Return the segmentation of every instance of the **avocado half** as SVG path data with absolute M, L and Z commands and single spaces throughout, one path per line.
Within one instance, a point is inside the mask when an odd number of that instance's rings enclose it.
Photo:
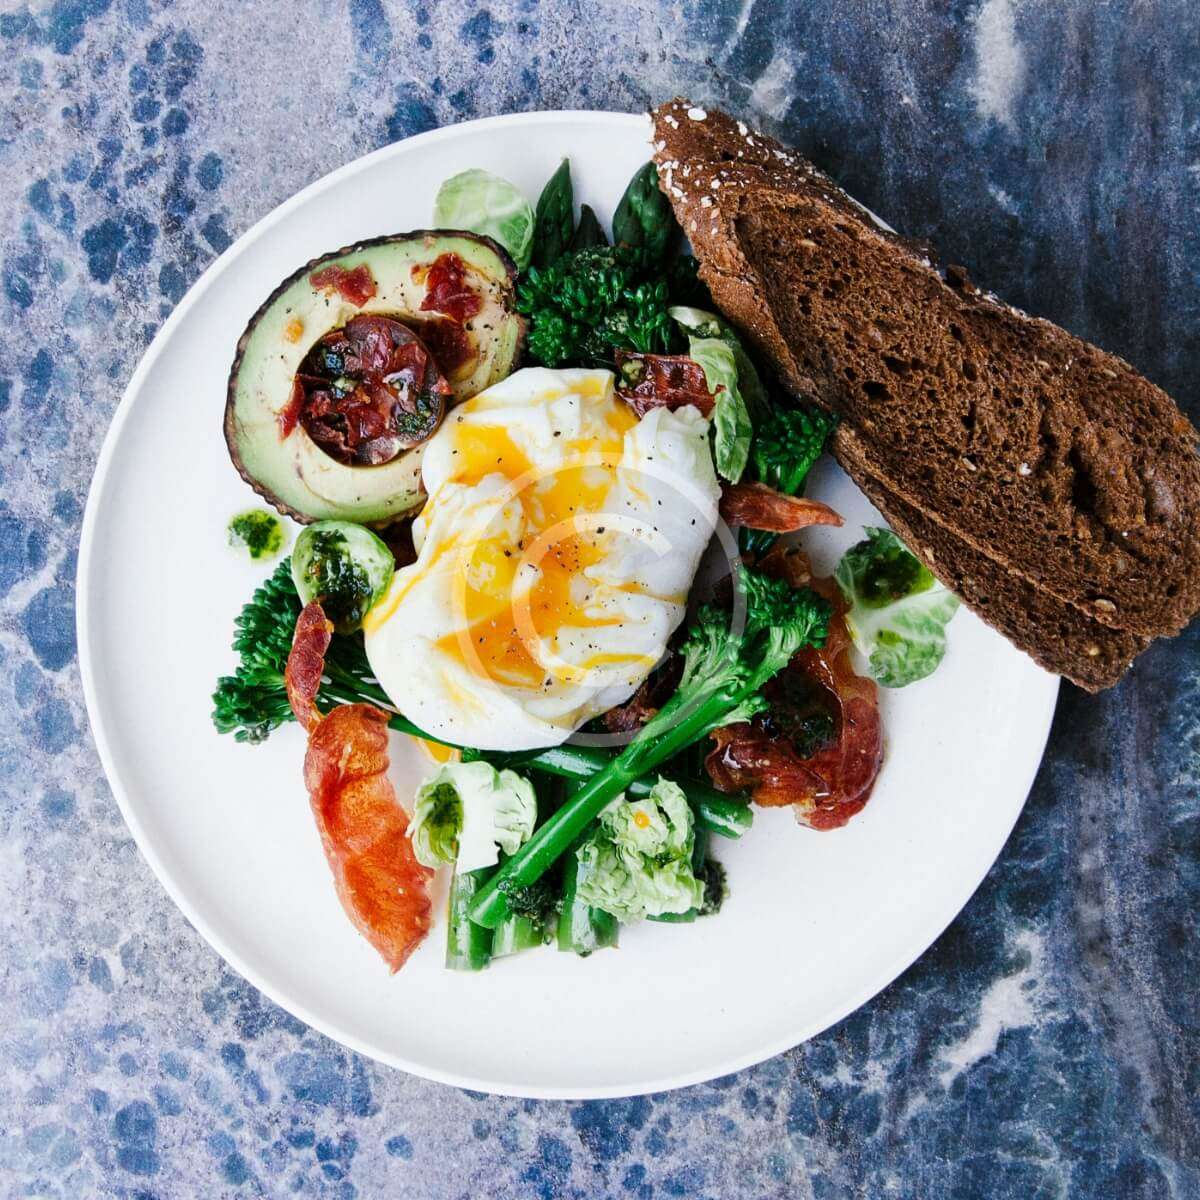
M 515 265 L 503 249 L 489 238 L 459 231 L 418 231 L 364 241 L 311 261 L 281 283 L 252 318 L 238 342 L 228 386 L 223 432 L 234 464 L 248 484 L 279 511 L 303 523 L 331 518 L 380 525 L 417 507 L 423 499 L 420 480 L 421 445 L 405 449 L 385 463 L 370 465 L 340 461 L 318 445 L 295 415 L 298 394 L 297 371 L 319 340 L 361 315 L 390 317 L 411 329 L 433 355 L 449 389 L 448 406 L 462 402 L 508 375 L 518 363 L 524 340 L 524 322 L 514 309 Z M 433 307 L 446 291 L 429 291 L 434 265 L 454 255 L 462 285 L 479 299 L 478 311 L 462 319 Z M 360 303 L 353 286 L 342 291 L 326 282 L 337 272 L 356 272 L 360 283 L 366 266 L 374 294 Z

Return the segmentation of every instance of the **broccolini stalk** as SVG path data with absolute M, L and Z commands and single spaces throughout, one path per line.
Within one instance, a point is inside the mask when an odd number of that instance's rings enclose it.
M 558 950 L 586 957 L 598 949 L 617 946 L 619 938 L 619 922 L 613 915 L 589 904 L 579 898 L 580 868 L 578 853 L 584 839 L 580 838 L 566 853 L 562 861 L 562 884 L 556 935 Z M 578 785 L 571 786 L 560 779 L 558 791 L 559 803 L 568 798 Z M 484 932 L 482 927 L 474 926 Z
M 491 956 L 495 958 L 504 957 L 545 944 L 549 936 L 548 925 L 539 917 L 520 914 L 509 914 L 494 929 L 485 931 L 492 934 Z M 468 924 L 480 929 L 473 921 L 468 920 Z
M 564 856 L 562 901 L 557 930 L 557 942 L 559 950 L 572 952 L 584 957 L 599 949 L 617 945 L 619 936 L 619 923 L 615 917 L 601 909 L 593 907 L 578 898 L 579 865 L 577 844 Z M 483 932 L 482 927 L 474 926 Z
M 719 726 L 750 719 L 767 706 L 759 691 L 804 645 L 822 645 L 828 630 L 829 605 L 810 590 L 796 591 L 784 583 L 739 567 L 737 574 L 747 602 L 747 625 L 740 637 L 730 629 L 728 614 L 709 604 L 699 611 L 684 645 L 684 672 L 676 692 L 605 769 L 590 778 L 502 867 L 472 903 L 469 917 L 485 927 L 497 927 L 510 912 L 510 896 L 540 879 L 602 810 L 634 782 Z
M 492 930 L 492 958 L 503 957 L 536 947 L 554 939 L 559 897 L 559 884 L 548 875 L 527 886 L 512 888 L 508 894 L 508 911 Z M 470 925 L 475 923 L 470 919 L 470 907 L 467 912 Z
M 647 267 L 662 268 L 670 256 L 675 241 L 680 232 L 669 201 L 660 189 L 656 165 L 650 161 L 635 173 L 614 213 L 613 222 L 613 243 L 635 250 Z
M 719 836 L 736 840 L 748 831 L 753 822 L 753 810 L 745 799 L 725 794 L 687 772 L 677 774 L 678 764 L 673 764 L 666 774 L 684 788 L 699 826 Z M 532 753 L 501 757 L 489 755 L 496 763 L 534 771 L 581 783 L 606 768 L 613 758 L 612 751 L 567 743 Z M 655 781 L 649 777 L 634 781 L 626 791 L 632 798 L 648 797 Z M 391 726 L 405 731 L 403 718 L 393 718 Z
M 486 968 L 492 956 L 493 931 L 484 929 L 470 921 L 467 914 L 471 901 L 494 871 L 491 866 L 467 872 L 455 871 L 450 888 L 448 907 L 447 940 L 445 962 L 446 967 L 453 970 L 476 971 Z
M 537 202 L 534 221 L 534 234 L 531 250 L 533 266 L 539 268 L 549 267 L 563 254 L 572 240 L 574 225 L 574 199 L 569 160 L 564 158 L 545 186 Z
M 809 472 L 823 451 L 836 423 L 836 417 L 815 408 L 803 407 L 782 408 L 776 405 L 757 423 L 750 451 L 750 463 L 754 477 L 759 481 L 787 495 L 800 495 Z M 762 555 L 777 539 L 778 535 L 767 531 L 743 529 L 740 540 L 742 551 Z

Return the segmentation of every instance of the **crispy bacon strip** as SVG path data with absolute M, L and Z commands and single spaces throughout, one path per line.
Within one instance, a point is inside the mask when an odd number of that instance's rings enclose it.
M 735 484 L 723 483 L 720 504 L 720 514 L 728 524 L 777 533 L 788 533 L 814 525 L 840 526 L 844 522 L 838 513 L 819 501 L 787 495 L 759 482 L 745 482 Z
M 463 325 L 449 318 L 433 318 L 422 321 L 417 331 L 420 338 L 428 348 L 442 374 L 455 380 L 462 377 L 464 367 L 478 359 L 478 350 L 471 342 Z
M 297 620 L 292 647 L 284 672 L 286 690 L 293 713 L 302 727 L 310 734 L 322 717 L 315 703 L 324 668 L 324 659 L 330 643 L 333 627 L 318 601 L 312 601 L 303 608 Z
M 844 607 L 836 588 L 830 580 L 812 578 L 806 557 L 800 551 L 775 548 L 757 566 L 797 587 L 810 585 L 833 603 L 834 613 L 825 647 L 803 649 L 765 690 L 774 709 L 752 721 L 720 728 L 712 734 L 714 745 L 706 759 L 706 768 L 715 785 L 725 791 L 751 790 L 752 800 L 763 806 L 793 805 L 797 820 L 818 831 L 841 827 L 866 805 L 883 760 L 883 733 L 874 681 L 855 674 L 850 657 L 851 642 L 844 622 Z M 806 747 L 802 755 L 787 732 L 789 699 L 800 688 L 817 689 L 836 721 L 836 735 L 814 751 Z
M 651 701 L 648 681 L 643 683 L 629 700 L 604 714 L 602 721 L 607 732 L 617 734 L 634 733 L 638 730 L 657 713 L 658 709 Z
M 396 972 L 429 931 L 432 905 L 427 887 L 432 873 L 416 860 L 408 834 L 408 819 L 388 778 L 387 713 L 368 704 L 338 705 L 311 730 L 304 771 L 313 812 L 341 903 L 353 924 Z
M 676 654 L 671 656 L 663 666 L 656 670 L 638 688 L 628 701 L 606 712 L 602 718 L 606 731 L 617 734 L 635 733 L 656 714 L 678 685 L 682 672 L 682 657 Z
M 322 718 L 315 703 L 333 627 L 316 600 L 305 606 L 298 619 L 285 675 L 288 697 L 298 721 L 310 734 L 304 769 L 312 809 L 340 900 L 352 923 L 396 972 L 431 926 L 431 903 L 427 888 L 431 873 L 417 862 L 407 835 L 408 819 L 388 778 L 387 713 L 367 704 L 341 705 Z

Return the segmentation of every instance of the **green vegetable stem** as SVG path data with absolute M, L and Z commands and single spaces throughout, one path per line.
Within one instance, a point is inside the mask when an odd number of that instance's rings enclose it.
M 491 953 L 494 958 L 506 957 L 545 944 L 547 937 L 546 927 L 538 918 L 515 914 L 509 914 L 492 931 L 492 942 Z
M 494 872 L 494 868 L 483 868 L 475 871 L 455 872 L 450 885 L 445 966 L 453 970 L 476 971 L 486 968 L 492 956 L 493 932 L 477 925 L 468 919 L 469 906 L 482 887 Z
M 553 939 L 559 898 L 559 885 L 548 876 L 523 886 L 509 885 L 506 890 L 507 908 L 503 917 L 493 928 L 492 957 L 506 956 L 541 945 Z
M 679 779 L 695 812 L 697 823 L 711 832 L 730 839 L 740 838 L 753 824 L 753 811 L 744 799 L 727 795 L 700 780 L 690 777 Z M 564 744 L 529 754 L 503 760 L 513 765 L 575 781 L 583 782 L 606 768 L 612 760 L 612 753 L 601 748 Z M 636 798 L 648 797 L 653 786 L 653 779 L 636 779 L 627 789 L 629 795 Z M 401 728 L 393 719 L 392 728 Z
M 582 204 L 578 225 L 572 237 L 569 249 L 573 251 L 608 245 L 608 240 L 593 208 L 587 204 Z
M 581 843 L 577 843 L 565 857 L 563 864 L 563 887 L 561 907 L 557 929 L 557 943 L 560 950 L 586 956 L 598 949 L 617 946 L 619 936 L 619 921 L 611 914 L 578 899 L 579 864 L 578 850 Z
M 534 359 L 548 367 L 612 364 L 615 349 L 664 354 L 670 348 L 673 326 L 667 308 L 672 292 L 695 293 L 695 263 L 675 259 L 674 247 L 679 231 L 669 204 L 658 188 L 654 164 L 647 164 L 634 175 L 617 208 L 613 223 L 613 243 L 610 247 L 594 211 L 584 204 L 577 228 L 573 221 L 573 192 L 566 160 L 545 187 L 537 205 L 531 267 L 518 284 L 518 309 L 530 319 L 529 350 Z
M 619 937 L 619 922 L 613 915 L 580 899 L 578 893 L 580 874 L 579 849 L 585 839 L 579 839 L 562 860 L 562 886 L 556 935 L 558 950 L 586 957 L 598 949 L 617 946 Z M 579 785 L 560 786 L 560 799 L 566 799 Z

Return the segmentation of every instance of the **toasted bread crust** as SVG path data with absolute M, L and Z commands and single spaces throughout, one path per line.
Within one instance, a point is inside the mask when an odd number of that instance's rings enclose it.
M 1195 431 L 1168 397 L 1123 361 L 976 291 L 959 270 L 941 276 L 923 250 L 886 229 L 805 160 L 726 116 L 676 101 L 654 113 L 659 180 L 691 240 L 714 298 L 794 393 L 836 411 L 843 418 L 834 451 L 861 486 L 871 483 L 965 548 L 1019 577 L 1007 604 L 1026 603 L 1031 590 L 1081 614 L 1079 646 L 1093 645 L 1090 628 L 1097 623 L 1127 633 L 1112 661 L 1157 635 L 1177 632 L 1200 606 L 1200 470 Z M 1095 662 L 1076 661 L 1062 636 L 1014 613 L 1001 618 L 1033 656 L 1081 682 L 1097 677 Z

